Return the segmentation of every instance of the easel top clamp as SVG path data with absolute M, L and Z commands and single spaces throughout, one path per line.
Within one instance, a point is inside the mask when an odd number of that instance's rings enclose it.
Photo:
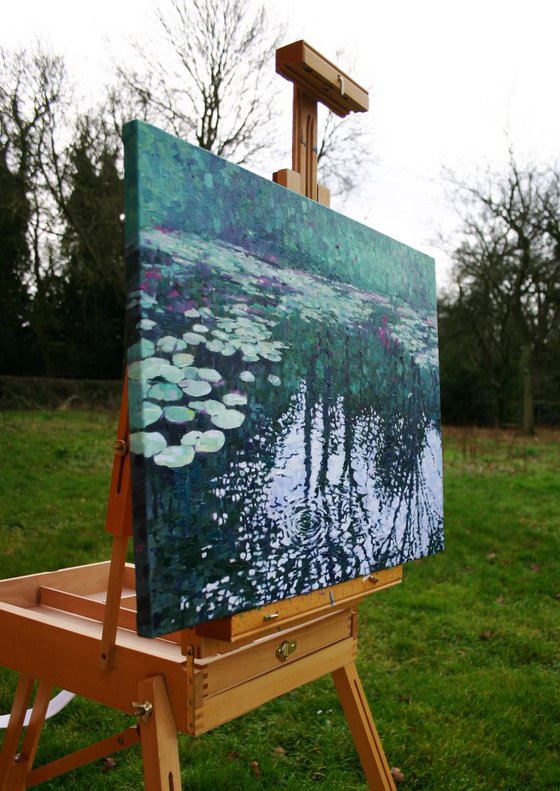
M 353 112 L 366 112 L 369 107 L 368 92 L 305 41 L 301 40 L 276 50 L 276 72 L 294 84 L 292 146 L 292 169 L 279 170 L 272 175 L 275 182 L 326 206 L 330 205 L 330 193 L 326 187 L 317 184 L 317 114 L 319 101 L 341 118 Z M 234 645 L 239 646 L 271 633 L 281 631 L 324 613 L 356 604 L 367 594 L 398 583 L 402 578 L 402 567 L 396 567 L 278 602 L 257 609 L 201 624 L 181 632 L 181 643 L 186 654 L 192 650 L 193 644 L 199 646 L 197 653 L 206 653 L 200 644 L 205 640 L 208 652 Z M 132 535 L 130 479 L 130 463 L 128 449 L 128 420 L 127 385 L 125 380 L 119 426 L 114 449 L 115 453 L 106 522 L 107 530 L 113 534 L 113 548 L 100 661 L 103 668 L 110 668 L 116 633 L 128 537 Z
M 330 205 L 330 194 L 327 188 L 317 184 L 317 114 L 319 101 L 341 118 L 353 112 L 366 112 L 369 108 L 368 92 L 303 40 L 301 40 L 276 50 L 276 72 L 294 84 L 292 144 L 292 169 L 285 169 L 272 174 L 275 182 L 324 205 Z

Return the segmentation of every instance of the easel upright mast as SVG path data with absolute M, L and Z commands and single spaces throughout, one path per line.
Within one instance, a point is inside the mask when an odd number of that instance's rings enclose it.
M 125 563 L 132 522 L 127 381 L 125 376 L 105 527 L 113 535 L 112 562 L 41 574 L 0 582 L 0 662 L 21 675 L 0 757 L 0 791 L 22 791 L 141 740 L 146 791 L 180 791 L 181 783 L 176 731 L 199 735 L 307 682 L 331 673 L 371 791 L 395 791 L 392 776 L 355 667 L 358 627 L 356 605 L 371 593 L 398 583 L 403 575 L 400 567 L 272 604 L 241 616 L 236 615 L 149 641 L 135 634 L 134 566 Z M 317 105 L 319 101 L 341 116 L 368 108 L 367 92 L 302 40 L 277 50 L 277 71 L 294 83 L 294 108 L 292 168 L 276 172 L 272 178 L 278 183 L 328 206 L 329 191 L 317 183 Z M 37 769 L 32 768 L 53 685 L 61 687 L 137 716 L 138 725 Z M 39 683 L 30 722 L 19 749 L 26 710 L 36 679 Z

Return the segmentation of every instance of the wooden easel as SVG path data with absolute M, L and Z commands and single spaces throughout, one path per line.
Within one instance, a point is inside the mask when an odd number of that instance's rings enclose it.
M 371 791 L 394 791 L 395 787 L 355 666 L 358 628 L 356 607 L 366 595 L 398 583 L 403 575 L 399 567 L 159 638 L 145 639 L 136 634 L 135 569 L 125 561 L 128 541 L 132 533 L 127 383 L 125 378 L 105 527 L 113 535 L 112 561 L 2 581 L 0 585 L 0 663 L 18 672 L 20 676 L 0 757 L 0 791 L 20 791 L 141 741 L 146 791 L 181 791 L 177 730 L 197 736 L 309 681 L 331 673 Z M 321 101 L 340 115 L 367 108 L 367 93 L 303 41 L 277 50 L 277 71 L 294 82 L 293 168 L 273 174 L 276 182 L 328 205 L 329 191 L 317 184 L 317 101 Z M 33 763 L 53 686 L 62 687 L 138 717 L 136 726 L 34 770 Z M 31 717 L 20 747 L 25 715 L 35 683 L 38 682 Z

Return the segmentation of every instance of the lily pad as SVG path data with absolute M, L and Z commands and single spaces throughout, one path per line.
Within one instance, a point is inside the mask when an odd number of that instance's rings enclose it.
M 130 346 L 128 350 L 128 359 L 130 362 L 144 359 L 153 355 L 155 351 L 154 343 L 147 339 L 143 338 L 136 343 Z
M 139 329 L 146 331 L 152 330 L 155 325 L 156 327 L 156 322 L 150 319 L 143 318 L 139 321 L 136 326 Z
M 206 348 L 211 352 L 220 352 L 224 349 L 224 344 L 221 340 L 215 339 L 206 343 Z
M 144 382 L 155 378 L 160 375 L 162 366 L 169 365 L 168 361 L 165 358 L 151 357 L 144 360 L 133 362 L 128 365 L 128 376 L 131 381 L 140 381 Z
M 211 309 L 205 306 L 200 308 L 200 315 L 206 317 L 206 318 L 213 317 L 213 314 Z
M 279 376 L 272 374 L 271 374 L 267 376 L 268 380 L 272 385 L 276 387 L 280 386 L 281 382 L 281 380 Z
M 226 344 L 220 353 L 224 356 L 227 357 L 232 356 L 236 351 L 235 347 L 229 344 Z
M 198 345 L 202 343 L 206 342 L 206 336 L 193 332 L 188 332 L 183 334 L 183 338 L 186 343 L 190 345 Z
M 217 452 L 222 448 L 225 442 L 225 436 L 222 431 L 216 430 L 210 430 L 203 433 L 195 445 L 195 451 L 203 453 Z
M 203 432 L 194 430 L 189 432 L 182 437 L 181 442 L 182 445 L 190 446 L 194 447 L 202 435 Z
M 195 416 L 195 412 L 190 408 L 179 406 L 168 406 L 163 409 L 166 420 L 172 423 L 183 424 L 192 420 Z
M 231 332 L 235 328 L 236 324 L 235 320 L 227 317 L 217 317 L 216 321 L 218 325 L 221 330 L 225 330 L 227 332 Z
M 176 468 L 185 466 L 191 463 L 194 458 L 194 451 L 192 447 L 184 445 L 177 446 L 170 446 L 160 453 L 154 456 L 154 462 L 159 465 L 171 468 Z
M 236 392 L 232 392 L 234 393 L 229 393 L 223 396 L 223 401 L 225 405 L 229 407 L 238 406 L 242 406 L 247 404 L 247 396 L 244 394 Z
M 188 318 L 196 318 L 200 317 L 200 315 L 199 311 L 195 308 L 191 308 L 191 309 L 184 311 L 184 316 Z
M 161 452 L 167 447 L 167 442 L 161 433 L 157 432 L 135 432 L 130 434 L 129 439 L 129 443 L 130 451 L 135 454 L 141 454 L 146 458 L 150 458 L 156 454 Z
M 183 387 L 187 380 L 191 380 L 198 379 L 198 369 L 195 367 L 185 367 L 182 371 L 184 379 L 179 383 Z
M 149 398 L 160 401 L 179 401 L 183 396 L 181 389 L 175 384 L 166 382 L 164 383 L 157 383 L 151 386 L 147 394 Z
M 141 306 L 147 308 L 152 307 L 157 301 L 155 297 L 146 293 L 145 291 L 141 291 L 140 295 L 139 300 Z
M 173 355 L 172 359 L 173 365 L 182 368 L 189 366 L 191 366 L 194 361 L 194 355 L 184 352 L 180 352 Z
M 214 369 L 206 368 L 198 368 L 198 377 L 202 380 L 215 383 L 223 379 L 220 373 Z
M 132 428 L 144 428 L 156 422 L 161 417 L 163 409 L 160 406 L 149 401 L 142 401 L 138 408 L 131 410 L 130 421 Z
M 170 364 L 161 366 L 160 376 L 167 381 L 175 383 L 180 382 L 184 378 L 184 374 L 183 370 Z
M 212 331 L 212 335 L 217 339 L 224 341 L 228 341 L 230 336 L 228 333 L 220 329 L 217 329 Z
M 240 373 L 239 378 L 243 381 L 249 383 L 251 383 L 255 381 L 255 376 L 249 371 L 244 371 Z
M 251 354 L 251 355 L 244 354 L 242 357 L 242 361 L 250 363 L 257 362 L 260 360 L 259 356 L 255 354 Z
M 225 405 L 218 401 L 212 399 L 208 399 L 203 401 L 193 401 L 189 402 L 189 407 L 194 410 L 206 413 L 210 415 L 215 415 L 221 412 L 225 411 Z
M 161 365 L 168 365 L 168 362 L 161 357 L 149 357 L 145 360 L 140 360 L 128 364 L 128 378 L 135 382 L 143 382 L 156 378 L 161 370 Z
M 198 323 L 193 325 L 192 330 L 196 333 L 207 333 L 209 332 L 209 328 L 204 325 Z
M 211 417 L 211 422 L 219 428 L 224 429 L 231 429 L 238 428 L 245 421 L 245 415 L 237 410 L 233 409 L 226 409 Z
M 157 347 L 160 352 L 169 353 L 180 351 L 186 348 L 186 344 L 185 341 L 174 337 L 174 336 L 169 335 L 161 338 L 157 341 Z
M 275 350 L 265 352 L 261 351 L 260 350 L 260 354 L 266 359 L 272 362 L 281 362 L 282 358 L 281 354 Z
M 208 382 L 199 380 L 188 380 L 183 386 L 184 391 L 188 396 L 198 397 L 206 395 L 211 392 L 212 388 Z

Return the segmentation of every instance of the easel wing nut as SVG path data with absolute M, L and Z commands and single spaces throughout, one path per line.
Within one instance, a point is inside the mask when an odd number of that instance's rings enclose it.
M 142 703 L 134 701 L 131 704 L 135 716 L 140 717 L 145 721 L 149 720 L 152 714 L 153 710 L 153 705 L 150 701 L 146 701 Z
M 113 452 L 115 456 L 122 457 L 126 455 L 128 448 L 127 442 L 123 439 L 116 439 L 113 445 Z

